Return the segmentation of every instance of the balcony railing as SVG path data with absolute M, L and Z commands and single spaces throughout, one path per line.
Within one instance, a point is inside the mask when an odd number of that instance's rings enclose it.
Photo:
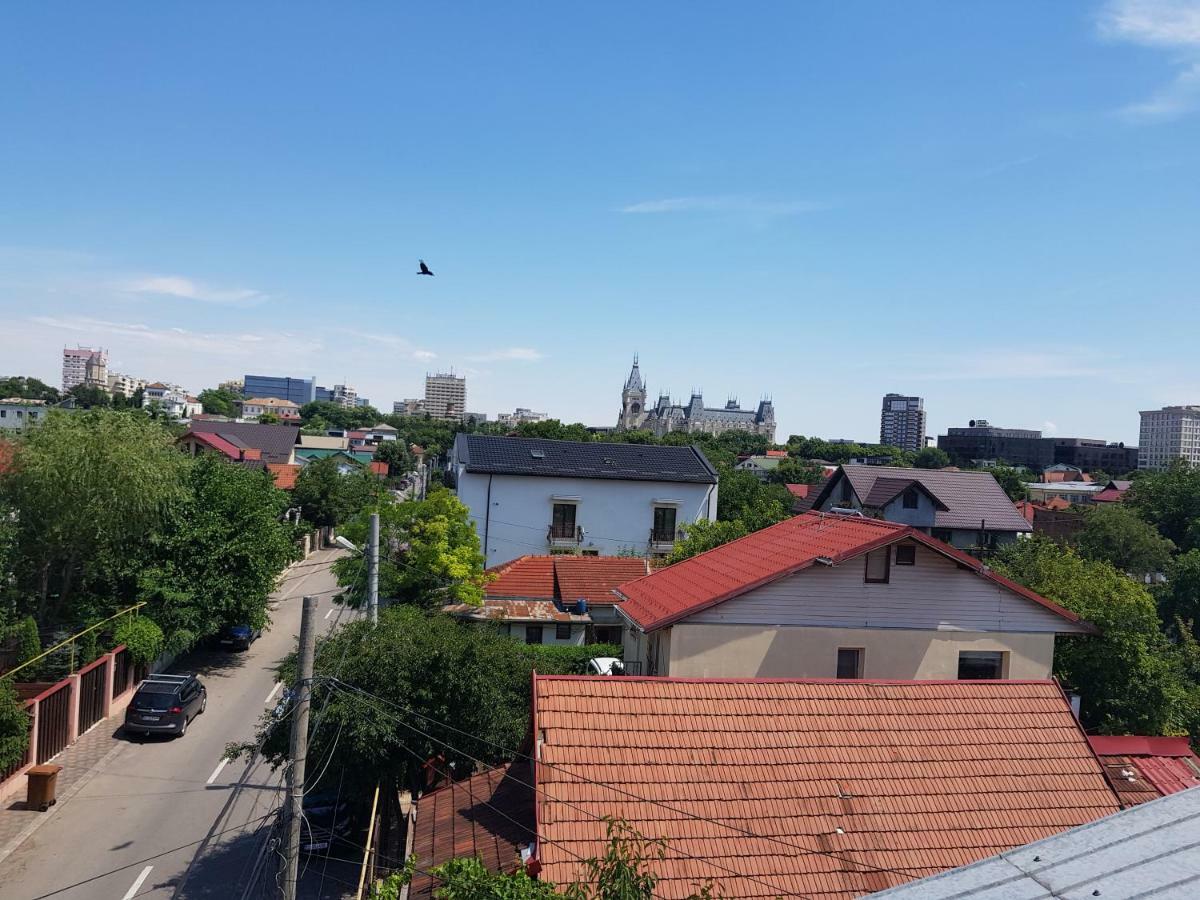
M 575 544 L 581 543 L 583 539 L 583 526 L 571 525 L 561 525 L 551 524 L 548 528 L 547 539 L 552 545 Z

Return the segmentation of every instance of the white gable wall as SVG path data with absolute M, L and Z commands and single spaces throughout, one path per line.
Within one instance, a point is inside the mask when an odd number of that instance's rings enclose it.
M 893 545 L 889 584 L 876 584 L 864 582 L 865 558 L 861 556 L 834 567 L 817 565 L 690 616 L 685 622 L 692 624 L 789 625 L 841 628 L 907 629 L 975 632 L 1084 633 L 1084 629 L 1039 605 L 975 573 L 960 568 L 953 561 L 921 545 L 917 545 L 915 566 L 896 566 Z

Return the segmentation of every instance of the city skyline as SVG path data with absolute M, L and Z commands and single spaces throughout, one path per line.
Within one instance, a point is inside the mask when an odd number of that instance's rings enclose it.
M 1200 402 L 1200 375 L 1182 365 L 1200 321 L 1195 144 L 1200 137 L 1200 93 L 1188 73 L 1200 52 L 1200 38 L 1169 3 L 1143 1 L 948 9 L 944 4 L 763 6 L 752 31 L 729 40 L 731 20 L 721 10 L 640 9 L 632 31 L 609 9 L 562 9 L 514 33 L 512 10 L 341 10 L 336 18 L 309 11 L 157 9 L 153 15 L 83 8 L 68 20 L 38 6 L 14 9 L 0 41 L 0 83 L 25 87 L 6 92 L 6 140 L 0 147 L 0 311 L 18 340 L 6 344 L 0 368 L 57 382 L 53 360 L 64 343 L 112 347 L 112 370 L 200 387 L 249 371 L 312 374 L 352 385 L 380 406 L 418 393 L 425 370 L 453 366 L 472 381 L 472 407 L 493 412 L 523 404 L 593 425 L 613 420 L 612 393 L 633 350 L 654 358 L 652 391 L 721 390 L 750 402 L 769 389 L 777 409 L 778 433 L 871 438 L 879 395 L 892 390 L 925 397 L 931 434 L 978 417 L 1013 427 L 1137 442 L 1138 410 Z M 216 46 L 224 63 L 197 83 L 193 65 Z M 416 26 L 428 39 L 396 55 L 393 40 Z M 415 277 L 422 256 L 438 277 Z

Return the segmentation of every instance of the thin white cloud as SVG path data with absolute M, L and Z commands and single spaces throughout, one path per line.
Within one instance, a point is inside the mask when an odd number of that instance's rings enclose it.
M 1046 433 L 1050 435 L 1056 434 L 1058 432 L 1058 428 L 1057 424 L 1049 420 L 1047 420 L 1042 423 L 1042 430 Z
M 543 354 L 536 349 L 523 347 L 509 347 L 467 356 L 468 360 L 476 362 L 491 362 L 512 361 L 535 362 L 543 359 Z
M 1200 107 L 1200 0 L 1110 0 L 1101 12 L 1098 25 L 1100 34 L 1110 40 L 1125 42 L 1172 52 L 1172 60 L 1178 69 L 1173 79 L 1156 91 L 1146 100 L 1124 106 L 1117 113 L 1130 122 L 1150 122 L 1176 119 Z
M 137 343 L 149 348 L 188 353 L 201 353 L 224 357 L 250 357 L 259 355 L 262 344 L 279 340 L 277 335 L 261 335 L 249 333 L 221 333 L 192 331 L 177 327 L 157 328 L 141 323 L 117 322 L 81 316 L 34 316 L 29 320 L 32 324 L 57 331 L 86 335 L 89 342 L 109 338 Z M 322 349 L 320 339 L 292 336 L 288 342 L 289 349 L 298 354 L 310 353 Z
M 145 275 L 124 280 L 118 283 L 117 288 L 124 293 L 164 296 L 215 303 L 234 304 L 253 304 L 267 299 L 267 295 L 260 291 L 247 288 L 214 288 L 185 277 L 172 275 Z
M 437 353 L 417 346 L 409 339 L 403 336 L 379 332 L 367 332 L 351 329 L 340 329 L 341 333 L 357 340 L 385 347 L 400 356 L 419 361 L 427 361 L 437 358 Z
M 808 201 L 787 201 L 765 200 L 743 195 L 716 195 L 712 196 L 692 196 L 643 201 L 622 207 L 619 211 L 626 214 L 707 213 L 742 214 L 764 217 L 790 216 L 822 210 L 826 208 L 824 204 Z

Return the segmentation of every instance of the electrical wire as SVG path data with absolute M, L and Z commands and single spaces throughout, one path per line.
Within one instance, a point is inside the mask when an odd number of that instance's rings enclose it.
M 700 816 L 663 802 L 650 799 L 611 785 L 593 780 L 573 771 L 539 760 L 529 755 L 462 730 L 412 709 L 406 709 L 390 701 L 355 686 L 338 681 L 338 685 L 348 690 L 471 739 L 488 745 L 512 756 L 526 759 L 546 768 L 583 782 L 601 787 L 634 800 L 660 807 L 678 815 L 711 823 L 749 837 L 774 843 L 811 855 L 818 855 L 851 865 L 912 878 L 918 870 L 893 869 L 843 857 L 831 851 L 816 850 L 726 823 L 720 820 Z M 408 725 L 412 729 L 425 737 L 467 757 L 473 758 L 441 740 Z
M 800 900 L 812 900 L 804 895 L 800 895 L 752 875 L 732 869 L 710 859 L 695 856 L 677 848 L 672 848 L 675 854 L 684 858 L 691 859 L 704 865 L 763 885 L 770 888 L 778 896 L 796 897 Z M 439 744 L 452 751 L 468 758 L 480 765 L 487 765 L 484 761 L 452 745 L 425 732 L 391 713 L 384 713 L 395 721 L 429 740 Z M 563 798 L 555 797 L 555 801 L 568 806 L 597 821 L 606 822 L 605 818 Z M 536 794 L 540 793 L 547 796 L 545 789 L 512 776 L 510 771 L 509 776 L 515 783 L 531 789 Z M 369 697 L 387 703 L 381 698 L 377 698 L 367 692 L 358 692 Z M 578 860 L 583 860 L 577 854 L 567 851 Z M 559 842 L 547 841 L 558 845 L 565 850 Z M 546 840 L 544 836 L 538 836 L 538 840 Z M 644 800 L 643 802 L 651 803 L 655 801 Z M 478 739 L 486 743 L 491 743 L 482 739 Z M 525 754 L 516 754 L 523 757 Z M 703 821 L 714 821 L 705 819 Z

